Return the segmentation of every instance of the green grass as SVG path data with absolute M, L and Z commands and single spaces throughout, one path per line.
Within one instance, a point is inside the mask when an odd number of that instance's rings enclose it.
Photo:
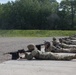
M 0 30 L 0 37 L 45 37 L 58 36 L 69 36 L 75 34 L 76 34 L 76 31 L 72 31 L 64 30 L 65 31 L 61 30 Z

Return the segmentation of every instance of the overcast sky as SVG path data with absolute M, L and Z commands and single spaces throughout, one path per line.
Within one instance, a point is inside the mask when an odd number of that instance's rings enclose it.
M 9 1 L 16 1 L 14 0 L 0 0 L 0 3 L 7 3 Z
M 16 1 L 14 0 L 0 0 L 0 3 L 7 3 L 9 1 Z M 59 2 L 62 0 L 57 0 Z

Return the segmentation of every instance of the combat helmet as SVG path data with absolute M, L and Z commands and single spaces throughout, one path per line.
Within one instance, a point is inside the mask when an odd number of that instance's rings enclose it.
M 35 48 L 34 44 L 29 44 L 27 47 L 29 52 L 33 51 Z
M 57 38 L 53 37 L 53 41 L 57 40 L 55 39 Z

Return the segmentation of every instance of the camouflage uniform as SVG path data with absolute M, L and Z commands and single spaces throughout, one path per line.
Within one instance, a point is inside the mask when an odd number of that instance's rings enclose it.
M 69 35 L 68 39 L 72 40 L 76 40 L 76 36 L 74 37 L 75 36 L 70 37 Z
M 32 60 L 34 56 L 35 59 L 42 60 L 71 60 L 76 58 L 76 55 L 70 55 L 64 56 L 66 55 L 60 55 L 50 52 L 42 52 L 38 50 L 33 50 L 31 53 L 26 55 L 26 59 L 31 60 Z
M 56 38 L 53 38 L 52 45 L 59 49 L 61 48 L 61 45 L 60 47 L 59 42 L 57 42 Z
M 62 53 L 76 53 L 76 48 L 68 48 L 70 49 L 66 48 L 61 48 L 63 49 L 58 49 L 51 52 Z
M 62 38 L 62 42 L 69 45 L 76 45 L 76 40 L 71 40 L 67 38 Z
M 76 48 L 76 45 L 68 45 L 63 43 L 59 43 L 59 47 L 60 46 L 63 48 Z
M 54 46 L 50 46 L 49 48 L 44 51 L 47 52 L 51 52 L 62 53 L 60 52 L 65 53 L 76 53 L 76 48 L 57 48 Z
M 52 43 L 53 43 L 53 46 L 50 45 L 50 48 L 49 49 L 51 49 L 51 50 L 49 50 L 49 51 L 51 51 L 51 52 L 57 52 L 57 53 L 61 53 L 62 52 L 62 53 L 76 53 L 76 48 L 73 48 L 74 45 L 72 47 L 69 47 L 70 45 L 67 45 L 63 43 L 60 43 L 56 41 L 56 39 L 55 40 L 53 39 Z M 48 50 L 47 51 L 48 51 Z
M 51 52 L 57 49 L 56 48 L 56 47 L 51 45 L 51 43 L 49 42 L 45 42 L 44 44 L 45 48 L 45 52 Z
M 61 46 L 63 48 L 76 48 L 76 45 L 70 45 L 64 44 L 62 39 L 60 37 L 59 42 L 59 46 Z

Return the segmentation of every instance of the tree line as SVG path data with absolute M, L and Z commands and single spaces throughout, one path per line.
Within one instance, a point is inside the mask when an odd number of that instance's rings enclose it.
M 16 1 L 12 1 L 4 4 L 0 4 L 0 29 L 24 29 L 22 30 L 26 29 L 25 30 L 29 29 L 33 29 L 48 30 L 65 30 L 69 29 L 68 30 L 72 29 L 72 30 L 76 29 L 76 0 L 62 0 L 61 3 L 59 3 L 55 0 L 14 0 Z

